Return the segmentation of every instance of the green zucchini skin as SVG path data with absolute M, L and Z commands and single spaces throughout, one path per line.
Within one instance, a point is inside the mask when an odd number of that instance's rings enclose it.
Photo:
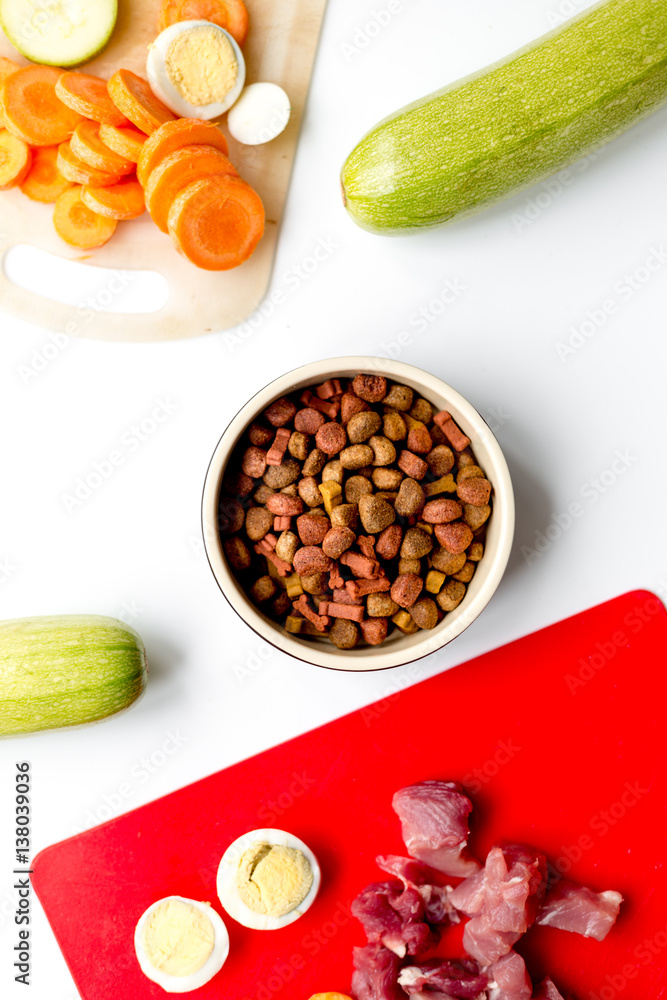
M 609 141 L 667 102 L 667 0 L 606 0 L 497 64 L 445 88 L 396 112 L 373 128 L 352 151 L 342 170 L 343 197 L 349 214 L 359 226 L 377 234 L 398 235 L 427 229 L 473 214 L 573 162 Z
M 147 680 L 146 652 L 141 639 L 131 627 L 113 618 L 90 615 L 63 616 L 27 618 L 0 622 L 0 736 L 10 736 L 94 722 L 112 715 L 130 706 L 143 693 Z

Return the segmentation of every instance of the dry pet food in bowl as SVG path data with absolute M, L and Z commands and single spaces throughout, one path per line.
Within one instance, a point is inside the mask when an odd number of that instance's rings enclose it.
M 410 366 L 372 358 L 347 358 L 307 366 L 273 383 L 238 414 L 221 440 L 210 467 L 204 494 L 204 532 L 210 563 L 225 596 L 244 619 L 272 643 L 307 661 L 341 669 L 376 669 L 403 663 L 441 647 L 476 618 L 497 586 L 509 556 L 513 527 L 513 501 L 508 471 L 497 443 L 478 413 L 443 382 Z

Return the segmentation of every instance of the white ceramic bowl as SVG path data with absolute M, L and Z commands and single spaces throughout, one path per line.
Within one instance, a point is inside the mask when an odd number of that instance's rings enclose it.
M 485 420 L 458 392 L 432 374 L 401 362 L 369 357 L 342 357 L 308 364 L 280 377 L 260 391 L 236 414 L 219 441 L 208 468 L 203 495 L 202 518 L 205 548 L 211 568 L 222 593 L 235 611 L 264 640 L 300 660 L 332 669 L 359 671 L 384 669 L 401 665 L 432 653 L 457 637 L 476 619 L 491 599 L 505 571 L 513 540 L 515 513 L 513 491 L 508 467 L 499 445 Z M 336 377 L 353 377 L 359 372 L 381 374 L 398 383 L 408 385 L 439 409 L 447 409 L 471 441 L 471 448 L 493 486 L 493 512 L 489 520 L 484 553 L 462 603 L 434 629 L 406 636 L 396 629 L 381 646 L 361 646 L 353 650 L 340 650 L 327 640 L 290 634 L 251 603 L 226 562 L 218 529 L 218 507 L 221 483 L 232 452 L 249 425 L 277 398 Z

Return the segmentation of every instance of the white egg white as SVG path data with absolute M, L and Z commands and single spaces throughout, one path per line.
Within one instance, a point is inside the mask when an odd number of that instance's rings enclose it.
M 223 855 L 218 869 L 217 880 L 217 889 L 220 902 L 227 913 L 238 922 L 247 927 L 260 930 L 273 930 L 287 926 L 299 918 L 310 908 L 318 893 L 321 882 L 321 870 L 316 858 L 308 846 L 298 838 L 284 831 L 273 829 L 257 829 L 244 835 L 233 842 Z M 300 851 L 306 856 L 312 869 L 313 883 L 306 897 L 296 908 L 283 916 L 275 917 L 253 911 L 239 897 L 236 880 L 239 863 L 245 851 L 257 843 L 264 843 L 292 848 Z
M 218 913 L 208 904 L 178 896 L 169 896 L 155 902 L 146 910 L 137 923 L 134 942 L 137 958 L 142 971 L 148 978 L 169 993 L 185 993 L 198 989 L 206 984 L 220 971 L 229 954 L 229 937 L 226 926 Z M 194 906 L 209 919 L 213 927 L 214 935 L 214 949 L 202 969 L 187 976 L 173 976 L 156 969 L 149 960 L 143 944 L 143 933 L 146 922 L 157 907 L 168 900 L 177 900 Z
M 246 145 L 259 145 L 270 141 L 283 132 L 289 121 L 291 113 L 291 105 L 287 93 L 279 86 L 273 83 L 260 82 L 251 84 L 246 88 L 229 112 L 227 124 L 231 135 L 239 142 Z
M 149 47 L 147 62 L 147 75 L 151 88 L 157 97 L 173 112 L 180 117 L 210 120 L 221 116 L 236 102 L 243 90 L 245 83 L 246 69 L 243 54 L 235 39 L 224 29 L 207 21 L 201 20 L 189 20 L 175 23 L 163 31 Z M 170 79 L 166 65 L 167 55 L 171 44 L 177 36 L 197 26 L 208 26 L 223 34 L 231 44 L 238 64 L 238 74 L 236 82 L 223 101 L 201 106 L 190 104 L 179 92 Z

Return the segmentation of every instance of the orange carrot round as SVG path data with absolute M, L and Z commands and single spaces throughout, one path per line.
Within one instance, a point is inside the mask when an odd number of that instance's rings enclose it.
M 173 114 L 154 94 L 146 80 L 129 70 L 120 69 L 109 79 L 108 90 L 113 102 L 125 117 L 144 133 L 151 135 L 161 124 L 176 119 Z
M 93 211 L 105 217 L 117 220 L 130 220 L 139 217 L 145 210 L 145 205 L 143 188 L 135 178 L 121 180 L 118 184 L 107 187 L 99 188 L 84 187 L 82 194 L 82 199 L 85 205 Z
M 126 118 L 116 107 L 109 94 L 106 81 L 93 75 L 77 72 L 64 72 L 60 77 L 56 85 L 56 94 L 62 102 L 75 111 L 89 119 L 99 123 L 119 127 L 125 126 L 129 124 Z
M 224 155 L 228 154 L 228 142 L 218 126 L 211 122 L 197 119 L 178 119 L 163 125 L 146 140 L 138 160 L 137 175 L 140 182 L 146 186 L 151 172 L 162 159 L 182 147 L 197 144 L 208 145 L 220 150 Z
M 117 127 L 101 124 L 99 132 L 101 140 L 114 152 L 125 159 L 136 163 L 139 159 L 143 146 L 147 140 L 145 133 L 131 125 L 123 127 Z
M 162 231 L 167 233 L 169 213 L 172 204 L 179 192 L 196 180 L 216 174 L 238 175 L 230 160 L 220 151 L 212 147 L 203 145 L 193 145 L 180 148 L 162 160 L 151 173 L 145 189 L 146 205 L 153 220 Z
M 63 177 L 75 184 L 96 187 L 108 186 L 118 183 L 120 175 L 101 171 L 85 163 L 72 152 L 69 142 L 59 145 L 57 160 L 57 167 Z
M 8 76 L 12 73 L 17 71 L 20 67 L 20 66 L 12 60 L 2 56 L 0 56 L 0 84 Z M 0 111 L 0 127 L 5 127 L 4 119 Z
M 10 133 L 3 128 L 0 132 L 0 190 L 6 190 L 21 184 L 28 173 L 32 159 L 32 153 L 29 146 L 23 141 Z
M 117 221 L 102 216 L 90 210 L 82 201 L 82 187 L 73 187 L 61 194 L 56 203 L 53 218 L 55 228 L 59 236 L 70 245 L 82 249 L 91 249 L 102 246 L 111 238 L 117 227 Z
M 174 23 L 187 20 L 206 20 L 216 24 L 229 32 L 240 46 L 244 44 L 248 29 L 248 12 L 243 0 L 162 0 L 157 30 L 161 32 Z
M 8 129 L 14 134 L 33 146 L 48 146 L 60 144 L 69 138 L 83 117 L 61 102 L 54 89 L 62 71 L 54 67 L 31 65 L 20 69 L 7 76 L 0 85 L 0 109 Z
M 52 147 L 39 147 L 34 150 L 32 163 L 29 171 L 21 185 L 22 192 L 34 201 L 45 203 L 54 203 L 60 195 L 71 186 L 70 182 L 60 174 L 57 166 L 58 146 Z
M 251 256 L 263 234 L 264 228 L 264 208 L 259 195 L 245 182 L 238 177 L 223 175 L 216 175 L 191 183 L 174 199 L 169 215 L 169 233 L 177 249 L 196 266 L 209 270 L 227 270 L 240 265 Z
M 99 170 L 120 176 L 133 173 L 136 165 L 131 161 L 123 158 L 109 148 L 101 139 L 98 124 L 91 121 L 85 121 L 78 124 L 71 138 L 70 143 L 72 153 L 86 164 Z

